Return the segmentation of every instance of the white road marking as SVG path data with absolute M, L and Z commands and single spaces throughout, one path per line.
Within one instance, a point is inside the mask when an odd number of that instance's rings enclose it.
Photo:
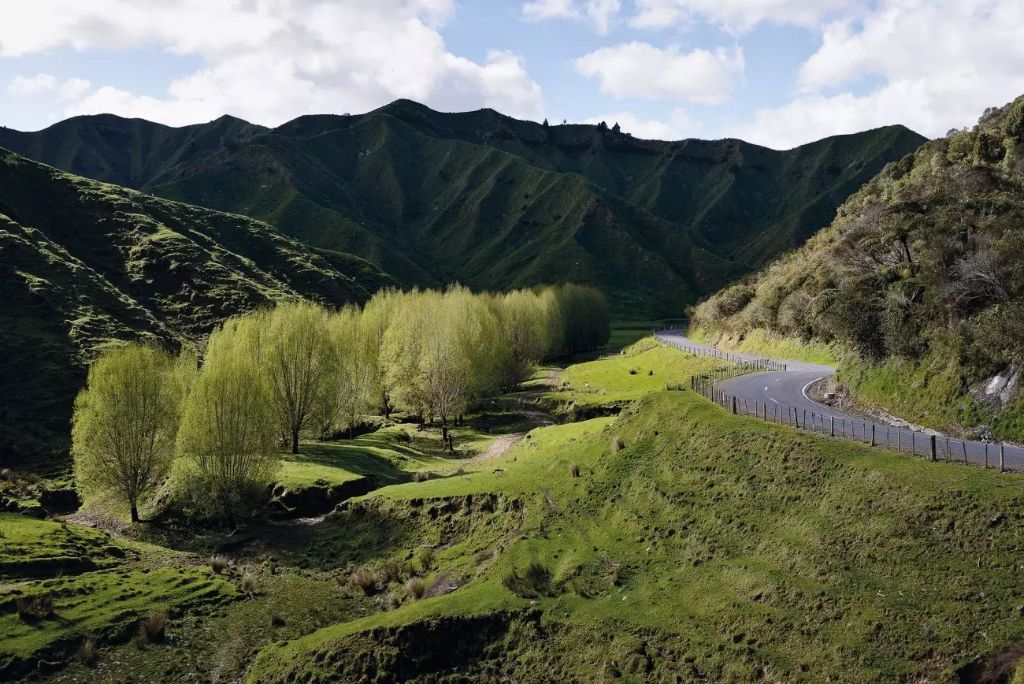
M 779 404 L 780 402 L 771 397 L 769 397 L 770 401 L 775 402 L 773 403 Z
M 768 386 L 765 386 L 764 389 L 765 392 L 769 391 L 768 390 Z
M 817 403 L 808 396 L 807 391 L 810 386 L 819 381 L 824 379 L 825 375 L 815 379 L 807 383 L 802 389 L 802 394 L 804 398 L 815 403 Z

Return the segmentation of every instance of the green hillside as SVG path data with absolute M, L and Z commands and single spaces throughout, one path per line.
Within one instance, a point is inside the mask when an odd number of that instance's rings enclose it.
M 315 252 L 268 225 L 244 218 L 159 199 L 134 191 L 73 176 L 0 149 L 0 285 L 4 298 L 0 327 L 0 455 L 5 463 L 66 453 L 71 401 L 84 380 L 85 364 L 102 346 L 124 339 L 149 338 L 171 346 L 198 339 L 226 316 L 275 301 L 303 296 L 334 304 L 365 300 L 373 290 L 390 281 L 369 264 L 350 255 Z
M 601 286 L 619 312 L 636 318 L 671 314 L 782 251 L 797 245 L 830 220 L 837 206 L 886 163 L 916 148 L 924 139 L 901 126 L 832 138 L 781 153 L 734 140 L 664 142 L 639 140 L 604 127 L 577 125 L 549 126 L 513 119 L 489 110 L 446 115 L 409 101 L 400 101 L 361 116 L 305 116 L 270 131 L 229 119 L 178 129 L 113 117 L 80 117 L 32 134 L 0 129 L 0 144 L 70 171 L 136 187 L 161 196 L 258 218 L 311 245 L 360 255 L 403 283 L 429 285 L 458 281 L 477 288 L 499 288 L 569 280 Z
M 745 283 L 728 288 L 696 309 L 694 323 L 707 331 L 742 337 L 760 329 L 779 335 L 829 343 L 848 352 L 840 373 L 860 401 L 937 428 L 1014 439 L 1024 438 L 1024 402 L 1019 391 L 1019 374 L 1024 362 L 1024 271 L 1020 257 L 1024 236 L 1024 96 L 1003 107 L 987 110 L 973 129 L 952 132 L 889 166 L 842 206 L 834 223 L 792 254 L 781 259 Z

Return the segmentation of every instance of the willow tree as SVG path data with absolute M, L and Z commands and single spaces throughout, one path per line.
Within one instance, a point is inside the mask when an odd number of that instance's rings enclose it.
M 388 288 L 377 292 L 365 305 L 359 318 L 360 330 L 360 355 L 366 367 L 367 381 L 366 393 L 378 407 L 386 418 L 390 416 L 393 398 L 389 392 L 387 380 L 388 366 L 382 355 L 388 330 L 398 317 L 396 310 L 408 295 L 392 288 Z
M 110 493 L 128 504 L 132 522 L 139 522 L 138 503 L 168 476 L 174 456 L 174 447 L 182 402 L 195 372 L 195 357 L 187 354 L 177 360 L 158 347 L 134 342 L 103 353 L 90 365 L 86 387 L 79 393 L 74 406 L 72 433 L 72 450 L 76 482 L 86 494 Z
M 547 356 L 552 336 L 548 326 L 547 309 L 539 294 L 526 290 L 517 290 L 492 297 L 491 308 L 495 316 L 501 343 L 503 365 L 501 383 L 506 389 L 510 389 L 526 379 L 535 365 Z
M 324 373 L 327 381 L 327 386 L 320 399 L 314 406 L 312 418 L 318 429 L 321 438 L 328 438 L 336 429 L 353 429 L 360 413 L 370 402 L 369 392 L 372 384 L 374 367 L 365 361 L 362 351 L 364 347 L 360 322 L 360 311 L 356 307 L 346 306 L 340 311 L 330 315 L 327 320 L 328 352 Z
M 327 313 L 322 307 L 308 302 L 283 303 L 261 317 L 265 328 L 262 358 L 270 392 L 269 397 L 281 430 L 290 437 L 291 453 L 298 454 L 300 435 L 310 421 L 316 407 L 325 400 L 325 394 L 335 390 L 331 386 L 331 351 L 327 325 Z
M 441 294 L 436 291 L 414 291 L 395 294 L 390 306 L 392 320 L 382 339 L 378 357 L 381 371 L 381 390 L 397 407 L 426 419 L 432 417 L 434 409 L 426 392 L 422 370 L 424 346 L 435 329 L 435 320 L 440 308 Z
M 221 516 L 232 525 L 245 501 L 255 501 L 266 489 L 278 467 L 276 444 L 278 433 L 268 380 L 262 364 L 266 341 L 265 325 L 260 316 L 250 315 L 231 319 L 210 336 L 203 367 L 185 404 L 177 441 L 177 452 L 184 461 L 186 480 L 196 502 L 210 513 Z

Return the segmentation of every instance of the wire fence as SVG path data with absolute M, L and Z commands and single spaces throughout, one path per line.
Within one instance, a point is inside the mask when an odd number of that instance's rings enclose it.
M 707 346 L 689 345 L 667 337 L 661 333 L 669 332 L 678 333 L 678 329 L 670 328 L 652 330 L 653 336 L 665 345 L 699 356 L 716 358 L 739 364 L 754 364 L 754 366 L 745 372 L 768 371 L 787 371 L 787 364 L 766 358 L 754 357 L 750 355 L 731 353 Z
M 656 337 L 663 343 L 689 353 L 702 356 L 714 356 L 733 363 L 691 377 L 689 388 L 734 414 L 750 417 L 832 437 L 855 440 L 874 447 L 881 447 L 934 461 L 943 461 L 973 465 L 1011 472 L 1024 472 L 1024 449 L 1009 444 L 958 439 L 937 433 L 913 430 L 838 414 L 822 406 L 818 410 L 792 406 L 774 401 L 752 400 L 732 394 L 718 386 L 722 382 L 750 373 L 786 370 L 786 364 L 756 357 L 706 353 L 707 349 L 688 345 L 664 337 L 655 331 Z

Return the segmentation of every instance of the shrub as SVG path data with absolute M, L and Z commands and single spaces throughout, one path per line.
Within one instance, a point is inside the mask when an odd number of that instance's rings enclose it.
M 577 478 L 580 476 L 580 469 L 578 464 L 573 463 L 569 465 L 569 470 L 572 478 Z
M 401 564 L 393 559 L 388 559 L 381 562 L 377 568 L 376 576 L 382 583 L 387 584 L 399 580 L 403 574 Z
M 649 377 L 654 375 L 654 373 L 653 369 L 649 369 L 648 374 Z
M 163 641 L 167 624 L 167 619 L 166 614 L 160 611 L 155 611 L 140 623 L 140 637 L 143 643 L 159 643 Z
M 51 617 L 54 612 L 54 598 L 52 593 L 41 594 L 41 595 L 25 597 L 19 597 L 15 599 L 15 607 L 19 618 L 26 621 L 40 619 L 45 619 Z
M 629 369 L 629 374 L 632 375 L 637 375 L 638 373 L 638 369 L 634 367 Z
M 280 627 L 286 624 L 285 620 L 277 613 L 273 613 L 270 617 L 270 622 L 271 626 L 276 627 Z
M 86 638 L 81 643 L 78 650 L 78 657 L 81 663 L 87 666 L 91 666 L 95 661 L 97 655 L 96 648 L 96 643 L 94 639 L 90 638 Z
M 230 566 L 230 559 L 223 555 L 219 554 L 210 558 L 210 563 L 212 571 L 216 574 L 220 574 L 226 571 Z
M 427 581 L 422 578 L 415 577 L 408 580 L 406 584 L 406 589 L 408 594 L 412 599 L 417 600 L 421 599 L 427 591 L 429 587 Z
M 614 564 L 609 574 L 609 580 L 613 586 L 618 586 L 621 582 L 621 564 Z
M 613 453 L 619 451 L 625 447 L 623 440 L 618 436 L 614 436 L 611 442 L 611 450 Z
M 436 553 L 431 547 L 421 547 L 416 550 L 413 560 L 414 564 L 418 571 L 424 573 L 430 570 L 433 566 L 436 559 Z
M 536 561 L 529 564 L 522 575 L 514 571 L 503 577 L 503 585 L 513 593 L 525 598 L 529 598 L 547 595 L 551 592 L 552 575 L 547 568 Z
M 241 588 L 243 592 L 251 596 L 257 594 L 257 584 L 255 575 L 249 572 L 245 572 L 242 577 L 241 582 Z
M 414 473 L 413 478 L 414 482 L 424 482 L 435 478 L 437 476 L 435 474 L 429 471 L 418 471 Z
M 363 592 L 363 594 L 368 596 L 374 594 L 377 589 L 377 579 L 375 573 L 368 568 L 361 568 L 352 573 L 350 578 L 351 582 Z

